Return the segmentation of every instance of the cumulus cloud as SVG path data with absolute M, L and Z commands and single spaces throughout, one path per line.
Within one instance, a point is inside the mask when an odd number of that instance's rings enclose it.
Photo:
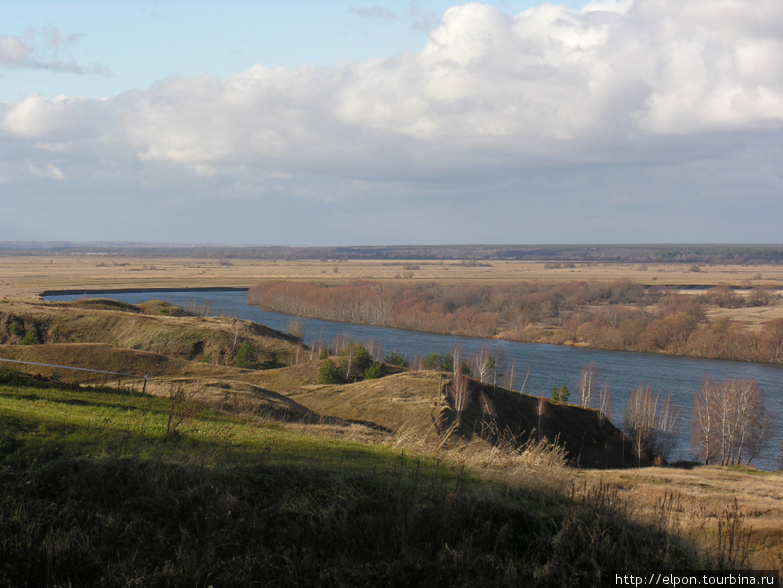
M 58 157 L 56 163 L 41 160 L 25 171 L 52 178 L 84 177 L 136 181 L 159 190 L 190 177 L 198 187 L 208 180 L 213 190 L 239 197 L 320 199 L 371 195 L 364 182 L 400 186 L 413 193 L 435 182 L 496 181 L 524 193 L 526 184 L 545 194 L 540 180 L 520 179 L 525 169 L 532 174 L 568 168 L 567 177 L 577 177 L 580 166 L 653 166 L 706 158 L 719 166 L 732 159 L 731 144 L 753 145 L 756 137 L 780 136 L 783 125 L 783 5 L 777 0 L 601 0 L 577 10 L 547 3 L 515 15 L 491 6 L 474 3 L 449 8 L 421 51 L 325 68 L 269 68 L 259 64 L 240 74 L 224 78 L 206 76 L 163 80 L 146 90 L 128 92 L 106 100 L 32 96 L 0 107 L 0 131 L 27 156 Z M 32 50 L 17 38 L 1 37 L 0 60 L 5 63 L 30 63 Z

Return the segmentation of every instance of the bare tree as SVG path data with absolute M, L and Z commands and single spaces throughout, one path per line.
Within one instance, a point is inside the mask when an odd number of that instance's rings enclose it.
M 694 405 L 691 424 L 692 440 L 692 447 L 706 464 L 719 461 L 721 465 L 735 465 L 743 462 L 750 463 L 759 453 L 766 439 L 767 426 L 769 421 L 769 414 L 764 405 L 763 393 L 755 380 L 728 380 L 716 384 L 707 375 L 694 397 Z
M 691 443 L 692 447 L 707 466 L 715 459 L 719 452 L 718 447 L 718 419 L 716 401 L 714 389 L 715 385 L 708 374 L 703 379 L 699 389 L 694 396 L 691 425 Z
M 490 374 L 495 363 L 492 350 L 487 346 L 483 346 L 472 356 L 472 363 L 474 371 L 474 374 L 482 384 L 487 382 Z
M 452 381 L 452 389 L 454 409 L 457 415 L 457 426 L 461 424 L 464 411 L 469 405 L 471 397 L 469 387 L 469 378 L 465 375 L 457 371 Z
M 582 408 L 589 408 L 596 390 L 599 385 L 600 369 L 594 362 L 590 362 L 581 368 L 579 375 L 576 382 L 576 391 L 579 397 Z
M 542 430 L 542 416 L 545 414 L 546 408 L 545 402 L 543 396 L 539 395 L 537 405 L 536 411 L 537 415 L 537 441 L 541 441 L 543 435 Z
M 238 342 L 238 340 L 242 330 L 242 322 L 239 320 L 235 320 L 232 326 L 232 336 L 233 334 L 231 351 L 234 352 Z
M 612 403 L 611 390 L 608 378 L 605 378 L 600 391 L 599 400 L 600 407 L 599 414 L 599 419 L 602 425 L 607 420 L 611 422 L 614 418 L 614 415 Z
M 642 458 L 649 459 L 659 458 L 666 459 L 674 445 L 676 427 L 679 415 L 677 411 L 672 407 L 670 393 L 662 403 L 659 394 L 653 395 L 650 387 L 641 383 L 631 393 L 625 408 L 624 425 L 625 432 L 632 442 L 635 453 L 640 464 Z
M 458 343 L 453 349 L 452 354 L 452 367 L 454 379 L 461 372 L 462 352 L 462 344 Z
M 516 360 L 512 359 L 510 366 L 509 374 L 507 375 L 504 383 L 506 388 L 513 391 L 514 380 L 516 368 Z
M 299 318 L 295 318 L 288 321 L 286 328 L 286 333 L 300 342 L 303 341 L 305 333 L 305 326 L 303 321 Z

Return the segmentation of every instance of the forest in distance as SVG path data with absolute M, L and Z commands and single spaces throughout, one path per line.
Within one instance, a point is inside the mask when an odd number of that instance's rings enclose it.
M 94 254 L 118 256 L 169 257 L 195 257 L 220 259 L 301 260 L 343 260 L 347 259 L 388 260 L 482 260 L 501 259 L 538 261 L 652 263 L 706 263 L 783 264 L 783 246 L 776 244 L 578 244 L 434 245 L 342 246 L 304 246 L 176 244 L 96 242 L 92 243 L 68 242 L 0 242 L 0 255 L 67 255 Z
M 489 285 L 463 284 L 354 282 L 340 283 L 286 281 L 261 282 L 247 292 L 248 303 L 268 311 L 339 321 L 445 334 L 501 339 L 523 342 L 581 346 L 600 349 L 670 354 L 704 358 L 773 363 L 783 363 L 783 319 L 768 320 L 756 331 L 739 322 L 723 318 L 709 320 L 707 309 L 778 305 L 781 297 L 769 288 L 756 287 L 743 297 L 727 286 L 716 286 L 699 295 L 679 293 L 662 288 L 646 288 L 629 280 L 618 280 L 613 282 L 522 283 Z

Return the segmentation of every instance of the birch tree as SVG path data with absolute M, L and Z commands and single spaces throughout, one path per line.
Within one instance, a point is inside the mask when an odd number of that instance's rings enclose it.
M 581 368 L 579 375 L 576 382 L 576 392 L 580 399 L 581 408 L 589 408 L 596 391 L 599 385 L 600 369 L 594 362 L 590 362 Z
M 651 388 L 641 383 L 631 393 L 625 409 L 624 428 L 626 435 L 630 438 L 638 460 L 660 458 L 666 460 L 674 446 L 676 429 L 679 416 L 679 412 L 672 406 L 670 394 L 662 401 L 660 394 L 653 394 Z
M 764 405 L 763 393 L 755 380 L 727 380 L 716 384 L 707 375 L 694 397 L 694 403 L 691 422 L 692 448 L 706 464 L 719 463 L 725 466 L 751 462 L 759 453 L 766 439 L 769 414 Z

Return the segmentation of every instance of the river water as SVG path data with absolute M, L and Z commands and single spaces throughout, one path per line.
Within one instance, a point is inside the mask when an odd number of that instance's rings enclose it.
M 693 459 L 690 449 L 690 414 L 694 396 L 704 376 L 708 375 L 715 381 L 730 379 L 755 379 L 763 391 L 767 408 L 771 414 L 767 445 L 752 463 L 756 467 L 769 470 L 780 468 L 783 436 L 783 366 L 764 364 L 678 357 L 653 354 L 608 351 L 443 335 L 306 318 L 300 318 L 305 328 L 304 342 L 310 345 L 321 338 L 328 345 L 335 336 L 347 336 L 361 341 L 372 340 L 381 345 L 383 356 L 394 350 L 407 357 L 422 356 L 437 352 L 445 355 L 460 343 L 465 354 L 472 354 L 484 346 L 500 351 L 502 372 L 509 373 L 512 360 L 516 365 L 515 388 L 519 388 L 529 368 L 526 393 L 549 397 L 552 387 L 566 385 L 572 393 L 571 400 L 575 400 L 575 382 L 581 368 L 591 361 L 600 367 L 602 378 L 608 378 L 611 389 L 615 424 L 621 427 L 626 402 L 632 390 L 641 382 L 664 396 L 671 393 L 672 403 L 679 411 L 678 440 L 672 459 Z M 161 292 L 96 294 L 92 296 L 114 299 L 136 304 L 153 299 L 163 300 L 182 307 L 208 305 L 212 314 L 222 314 L 256 322 L 284 332 L 292 316 L 264 311 L 247 304 L 245 291 L 189 292 Z M 82 297 L 74 295 L 49 296 L 52 300 L 72 300 Z

